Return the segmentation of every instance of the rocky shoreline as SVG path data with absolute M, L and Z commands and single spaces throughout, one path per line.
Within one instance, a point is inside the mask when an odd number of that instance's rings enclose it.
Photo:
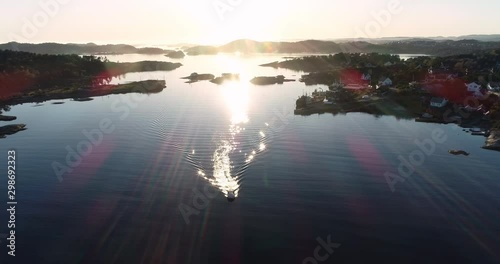
M 486 141 L 485 146 L 483 146 L 484 149 L 500 151 L 500 129 L 494 129 L 490 131 L 490 134 Z
M 0 115 L 0 121 L 12 121 L 17 119 L 18 118 L 14 116 L 10 116 Z
M 45 91 L 43 96 L 37 95 L 27 95 L 11 98 L 1 103 L 5 105 L 13 105 L 27 103 L 37 103 L 50 100 L 63 99 L 72 99 L 75 101 L 83 102 L 93 100 L 92 97 L 103 96 L 113 94 L 140 93 L 160 93 L 166 86 L 165 80 L 148 80 L 146 81 L 134 82 L 126 84 L 114 85 L 106 85 L 89 88 L 83 88 L 76 91 L 72 90 L 59 90 Z M 8 135 L 12 135 L 21 131 L 26 130 L 26 124 L 13 124 L 0 127 L 0 138 L 4 138 Z M 0 115 L 0 121 L 12 121 L 17 119 L 17 117 Z M 63 102 L 56 102 L 59 104 Z
M 147 81 L 142 81 L 116 85 L 104 85 L 92 87 L 86 87 L 75 90 L 76 89 L 58 89 L 46 90 L 40 93 L 26 94 L 10 98 L 1 103 L 8 105 L 13 105 L 27 103 L 38 103 L 52 100 L 73 99 L 76 101 L 82 101 L 82 99 L 113 94 L 140 93 L 160 93 L 166 86 L 166 82 L 163 80 L 145 80 Z

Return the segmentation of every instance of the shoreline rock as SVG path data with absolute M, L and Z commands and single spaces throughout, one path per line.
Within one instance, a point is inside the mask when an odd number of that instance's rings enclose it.
M 491 150 L 500 151 L 500 129 L 495 129 L 490 131 L 490 135 L 487 139 L 485 145 L 482 147 L 485 149 Z
M 195 72 L 194 72 L 189 76 L 183 77 L 180 79 L 185 79 L 190 80 L 185 83 L 194 83 L 196 82 L 208 80 L 209 81 L 213 80 L 216 77 L 212 74 L 199 74 Z
M 17 119 L 18 118 L 14 116 L 10 116 L 0 115 L 0 121 L 12 121 Z

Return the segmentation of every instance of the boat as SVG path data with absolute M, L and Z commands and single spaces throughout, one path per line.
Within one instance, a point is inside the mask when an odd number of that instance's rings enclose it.
M 236 198 L 236 196 L 234 192 L 235 191 L 229 191 L 227 197 L 227 198 L 229 202 L 233 202 Z

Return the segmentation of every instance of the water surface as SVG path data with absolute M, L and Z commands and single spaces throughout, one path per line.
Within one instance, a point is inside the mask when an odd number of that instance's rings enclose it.
M 54 105 L 49 102 L 35 108 L 33 104 L 13 106 L 9 114 L 18 116 L 17 123 L 27 123 L 27 130 L 1 140 L 1 150 L 16 149 L 18 158 L 18 242 L 19 258 L 28 261 L 52 263 L 301 263 L 305 258 L 313 256 L 319 238 L 341 244 L 325 263 L 485 263 L 499 261 L 500 207 L 499 153 L 481 149 L 485 138 L 471 136 L 454 125 L 424 124 L 391 116 L 374 116 L 365 114 L 294 116 L 295 98 L 324 86 L 306 86 L 298 82 L 267 86 L 254 86 L 246 81 L 256 76 L 284 74 L 287 78 L 299 79 L 301 73 L 281 69 L 265 68 L 257 65 L 282 59 L 281 55 L 227 55 L 195 56 L 179 60 L 184 66 L 172 72 L 131 73 L 114 79 L 113 84 L 150 79 L 165 79 L 168 87 L 157 95 L 110 95 L 87 102 L 64 101 L 63 105 Z M 393 193 L 387 183 L 385 172 L 397 173 L 402 158 L 409 159 L 412 152 L 419 150 L 414 140 L 429 140 L 436 129 L 444 130 L 445 143 L 436 143 L 435 149 L 405 181 L 397 183 Z M 55 162 L 66 165 L 67 154 L 90 141 L 85 135 L 96 131 L 103 119 L 114 127 L 113 132 L 94 137 L 95 143 L 78 165 L 58 179 L 52 167 Z M 187 84 L 180 78 L 193 72 L 219 74 L 227 72 L 241 73 L 241 82 L 231 82 L 221 86 L 206 82 Z M 171 60 L 163 56 L 117 55 L 108 57 L 112 61 Z M 464 149 L 472 153 L 468 157 L 448 155 L 448 149 Z M 226 196 L 233 190 L 238 198 L 230 204 Z

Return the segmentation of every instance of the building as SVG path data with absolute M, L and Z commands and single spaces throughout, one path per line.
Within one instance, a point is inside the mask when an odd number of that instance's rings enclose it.
M 370 81 L 371 79 L 371 75 L 367 73 L 365 75 L 364 73 L 361 79 L 365 81 Z
M 481 85 L 474 82 L 468 84 L 466 84 L 467 88 L 467 91 L 472 93 L 473 95 L 477 97 L 481 97 L 483 96 L 482 89 Z
M 448 102 L 449 101 L 444 98 L 438 97 L 433 97 L 430 103 L 431 107 L 441 108 L 445 106 Z
M 380 82 L 379 85 L 380 86 L 392 86 L 393 84 L 392 80 L 390 78 L 386 78 L 386 79 Z

